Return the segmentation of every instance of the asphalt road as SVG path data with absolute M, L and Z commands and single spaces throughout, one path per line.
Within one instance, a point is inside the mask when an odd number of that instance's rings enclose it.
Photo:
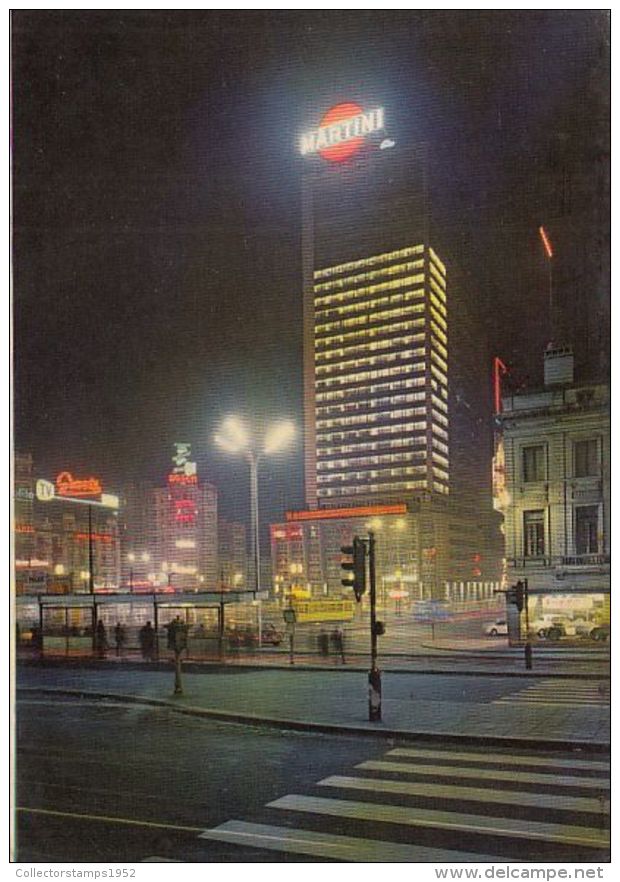
M 463 860 L 604 860 L 607 818 L 605 758 L 571 754 L 524 755 L 448 748 L 440 744 L 400 745 L 366 737 L 338 737 L 275 731 L 179 716 L 166 710 L 88 700 L 63 700 L 29 697 L 17 701 L 17 859 L 22 862 L 94 861 L 137 862 L 156 857 L 185 862 L 355 860 L 448 860 L 457 850 Z

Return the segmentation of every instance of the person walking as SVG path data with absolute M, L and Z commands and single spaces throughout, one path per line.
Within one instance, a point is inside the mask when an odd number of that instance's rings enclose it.
M 327 657 L 329 654 L 329 637 L 327 632 L 322 628 L 319 634 L 318 638 L 318 642 L 320 654 L 324 657 Z
M 346 663 L 344 651 L 344 638 L 343 633 L 341 629 L 337 627 L 332 634 L 332 639 L 336 656 L 340 655 L 341 660 L 343 665 Z
M 100 658 L 103 658 L 108 648 L 108 643 L 106 631 L 103 621 L 100 619 L 97 624 L 95 634 L 95 648 L 97 653 Z
M 150 621 L 146 621 L 148 622 L 140 629 L 139 636 L 140 645 L 143 658 L 147 661 L 152 661 L 155 653 L 155 632 Z
M 123 656 L 124 652 L 124 648 L 126 640 L 126 633 L 125 628 L 119 620 L 116 625 L 114 635 L 115 635 L 116 653 L 117 657 Z

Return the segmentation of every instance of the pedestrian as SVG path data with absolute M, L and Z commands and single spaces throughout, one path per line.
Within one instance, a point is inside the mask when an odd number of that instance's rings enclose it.
M 318 642 L 320 654 L 325 657 L 329 655 L 329 637 L 325 629 L 321 629 L 318 638 Z
M 95 648 L 97 653 L 100 658 L 103 658 L 108 648 L 108 643 L 106 631 L 103 621 L 99 620 L 96 627 L 95 638 Z
M 143 658 L 148 661 L 153 661 L 155 650 L 155 632 L 150 621 L 146 621 L 148 622 L 140 629 L 139 636 L 140 645 Z
M 116 656 L 123 656 L 124 647 L 126 640 L 126 633 L 125 628 L 121 622 L 117 621 L 114 633 L 115 637 L 116 651 Z
M 342 664 L 346 663 L 345 659 L 344 648 L 344 639 L 342 630 L 336 627 L 332 634 L 332 641 L 334 645 L 335 654 L 341 658 Z

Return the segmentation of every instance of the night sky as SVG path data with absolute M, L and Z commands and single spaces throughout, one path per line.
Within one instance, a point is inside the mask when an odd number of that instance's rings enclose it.
M 301 177 L 305 161 L 296 152 L 298 132 L 315 125 L 326 108 L 344 99 L 385 106 L 392 138 L 431 146 L 433 206 L 468 278 L 480 319 L 480 336 L 513 367 L 513 383 L 541 384 L 546 325 L 547 271 L 537 230 L 544 222 L 556 247 L 556 283 L 564 341 L 574 343 L 583 377 L 605 376 L 608 360 L 608 116 L 609 24 L 606 12 L 551 11 L 491 12 L 165 12 L 109 11 L 13 12 L 14 265 L 15 449 L 34 454 L 38 475 L 52 476 L 65 467 L 79 476 L 100 475 L 111 491 L 130 478 L 164 479 L 174 441 L 191 441 L 201 472 L 220 486 L 224 514 L 246 517 L 248 486 L 243 466 L 214 449 L 211 438 L 221 418 L 233 411 L 259 420 L 288 415 L 302 425 Z M 295 450 L 265 467 L 261 490 L 265 518 L 280 518 L 285 507 L 303 505 L 301 438 Z

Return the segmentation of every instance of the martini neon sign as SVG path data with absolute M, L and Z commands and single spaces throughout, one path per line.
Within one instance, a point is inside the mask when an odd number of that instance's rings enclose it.
M 302 134 L 299 145 L 301 154 L 305 156 L 317 153 L 330 162 L 341 162 L 351 157 L 363 146 L 366 137 L 384 128 L 384 109 L 381 107 L 365 111 L 356 102 L 340 103 L 328 110 L 321 120 L 318 127 Z

